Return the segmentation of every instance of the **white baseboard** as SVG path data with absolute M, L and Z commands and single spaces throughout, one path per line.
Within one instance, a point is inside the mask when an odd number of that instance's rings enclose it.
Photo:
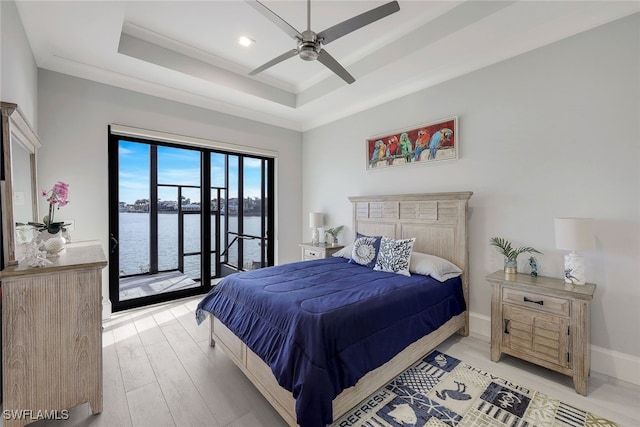
M 469 324 L 470 334 L 479 339 L 486 342 L 490 342 L 491 332 L 491 317 L 472 312 L 470 312 L 470 319 Z
M 620 381 L 640 385 L 640 358 L 635 356 L 597 346 L 592 344 L 591 347 L 591 365 L 593 370 L 597 372 Z
M 109 298 L 103 298 L 102 303 L 102 319 L 103 321 L 108 320 L 110 319 L 112 312 L 112 305 Z
M 635 356 L 597 346 L 592 344 L 591 347 L 591 366 L 592 370 L 599 373 L 619 381 L 640 385 L 640 358 Z M 483 315 L 478 313 L 470 312 L 470 334 L 477 338 L 490 343 L 491 329 L 491 320 L 489 316 Z

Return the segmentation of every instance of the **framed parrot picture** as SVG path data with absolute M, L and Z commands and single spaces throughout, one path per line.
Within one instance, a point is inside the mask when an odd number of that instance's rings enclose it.
M 451 117 L 435 122 L 429 123 L 409 129 L 400 130 L 383 135 L 372 137 L 366 140 L 366 164 L 367 170 L 375 170 L 383 168 L 413 164 L 421 164 L 445 160 L 458 159 L 458 147 L 459 143 L 458 136 L 457 117 Z

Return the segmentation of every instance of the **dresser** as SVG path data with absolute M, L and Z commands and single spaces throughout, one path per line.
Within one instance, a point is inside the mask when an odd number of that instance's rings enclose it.
M 302 243 L 298 245 L 301 247 L 301 258 L 303 261 L 308 260 L 327 258 L 331 256 L 336 252 L 345 247 L 341 245 L 335 245 L 323 243 Z
M 98 242 L 78 242 L 67 245 L 57 258 L 49 258 L 54 264 L 44 267 L 30 268 L 25 263 L 8 267 L 0 272 L 2 287 L 2 325 L 3 415 L 5 427 L 22 426 L 40 417 L 64 417 L 70 407 L 89 402 L 93 414 L 102 412 L 102 330 L 101 271 L 108 264 L 101 246 Z
M 534 277 L 524 274 L 506 274 L 502 270 L 485 277 L 493 287 L 491 311 L 491 361 L 498 362 L 502 353 L 517 357 L 573 377 L 575 389 L 579 394 L 586 395 L 590 363 L 590 304 L 596 288 L 596 284 L 568 285 L 561 279 L 540 276 Z

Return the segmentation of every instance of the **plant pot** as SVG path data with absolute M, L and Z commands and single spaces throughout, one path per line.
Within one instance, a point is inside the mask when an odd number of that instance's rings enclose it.
M 505 259 L 504 264 L 504 270 L 505 274 L 509 275 L 513 274 L 517 274 L 517 259 Z
M 49 255 L 56 255 L 65 248 L 66 241 L 62 235 L 62 229 L 55 233 L 51 233 L 47 230 L 42 230 L 37 237 L 41 243 L 43 248 L 47 253 Z

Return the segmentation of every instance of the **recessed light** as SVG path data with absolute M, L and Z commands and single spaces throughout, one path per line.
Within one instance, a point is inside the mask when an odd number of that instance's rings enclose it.
M 244 36 L 241 36 L 239 39 L 239 44 L 245 47 L 247 47 L 256 42 L 254 40 Z

